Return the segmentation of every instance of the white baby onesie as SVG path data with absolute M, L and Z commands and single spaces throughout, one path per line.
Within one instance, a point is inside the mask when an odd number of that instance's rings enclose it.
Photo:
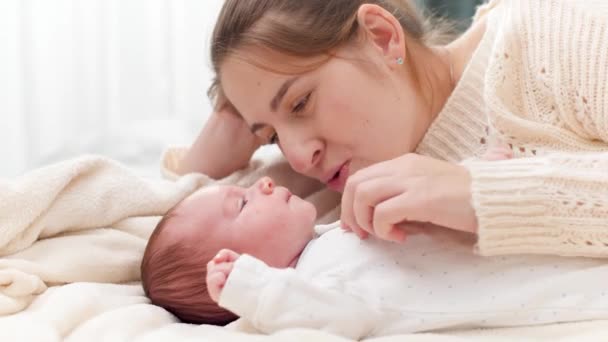
M 394 334 L 427 331 L 446 328 L 501 327 L 599 319 L 608 319 L 608 264 L 605 260 L 538 256 L 482 257 L 473 254 L 474 236 L 441 229 L 431 229 L 424 234 L 410 236 L 405 244 L 395 244 L 374 239 L 360 241 L 355 234 L 344 232 L 335 225 L 318 227 L 317 231 L 328 230 L 310 243 L 303 252 L 295 269 L 275 269 L 248 255 L 240 256 L 221 294 L 220 305 L 248 320 L 260 331 L 268 333 L 287 328 L 306 328 L 319 329 L 354 339 Z

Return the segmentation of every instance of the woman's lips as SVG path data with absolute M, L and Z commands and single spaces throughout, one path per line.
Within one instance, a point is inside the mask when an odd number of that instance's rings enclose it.
M 339 192 L 342 192 L 345 186 L 347 180 L 349 176 L 349 170 L 350 162 L 346 162 L 340 167 L 334 177 L 327 182 L 327 186 L 332 190 Z

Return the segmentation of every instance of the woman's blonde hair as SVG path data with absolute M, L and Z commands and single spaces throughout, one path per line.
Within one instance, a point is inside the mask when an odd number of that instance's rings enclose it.
M 244 47 L 260 47 L 290 56 L 301 57 L 315 57 L 323 55 L 331 56 L 331 52 L 353 41 L 358 30 L 357 12 L 362 4 L 376 4 L 394 15 L 410 38 L 426 45 L 442 43 L 448 40 L 449 35 L 445 25 L 433 23 L 430 17 L 425 17 L 411 0 L 226 0 L 221 11 L 213 33 L 211 51 L 211 60 L 216 77 L 209 91 L 209 96 L 216 100 L 216 104 L 221 105 L 222 97 L 218 77 L 221 65 L 229 55 Z

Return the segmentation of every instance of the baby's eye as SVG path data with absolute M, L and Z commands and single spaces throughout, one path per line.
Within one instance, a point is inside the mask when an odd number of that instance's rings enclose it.
M 239 208 L 240 206 L 240 211 L 242 211 L 247 204 L 248 203 L 247 199 L 243 197 L 240 202 Z

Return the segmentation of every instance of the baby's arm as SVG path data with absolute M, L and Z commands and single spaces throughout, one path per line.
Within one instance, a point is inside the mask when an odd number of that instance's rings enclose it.
M 372 333 L 378 319 L 377 311 L 357 297 L 319 286 L 297 274 L 294 269 L 283 269 L 271 268 L 261 261 L 247 255 L 237 257 L 234 262 L 230 261 L 236 253 L 222 251 L 218 256 L 228 262 L 210 262 L 208 270 L 208 282 L 214 275 L 214 269 L 220 269 L 222 273 L 227 274 L 227 280 L 219 290 L 219 305 L 248 320 L 262 332 L 269 333 L 288 328 L 306 328 L 317 329 L 354 339 L 360 339 Z M 232 254 L 229 258 L 222 257 L 222 253 Z M 218 279 L 224 278 L 220 275 Z

